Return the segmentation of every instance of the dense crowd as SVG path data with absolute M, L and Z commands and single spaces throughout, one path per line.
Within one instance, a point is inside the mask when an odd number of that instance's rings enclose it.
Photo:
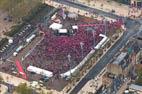
M 91 32 L 86 32 L 80 29 L 75 35 L 69 36 L 57 36 L 53 34 L 53 31 L 49 31 L 45 34 L 45 38 L 44 39 L 36 48 L 33 52 L 28 58 L 28 61 L 32 63 L 34 65 L 41 68 L 55 72 L 55 73 L 60 71 L 61 72 L 67 71 L 68 69 L 72 67 L 78 63 L 82 60 L 82 51 L 83 53 L 83 57 L 87 55 L 91 49 L 93 45 L 93 37 Z M 71 57 L 71 62 L 69 63 L 68 59 L 68 55 L 72 56 Z M 83 48 L 81 48 L 81 41 L 83 44 Z M 43 63 L 45 64 L 42 64 Z
M 83 25 L 79 24 L 83 22 L 79 22 L 75 25 L 78 25 L 79 28 L 78 29 L 73 35 L 69 36 L 56 36 L 54 33 L 54 31 L 49 29 L 45 32 L 44 37 L 44 38 L 41 43 L 37 45 L 37 46 L 33 51 L 26 59 L 25 67 L 26 66 L 27 68 L 30 64 L 31 65 L 50 71 L 51 71 L 55 74 L 57 74 L 65 72 L 70 69 L 76 66 L 93 48 L 101 39 L 99 36 L 100 33 L 104 33 L 105 29 L 104 21 L 97 21 L 98 25 L 96 25 L 98 26 L 91 26 L 90 28 L 93 28 L 90 30 L 89 28 L 88 30 L 89 26 L 81 26 Z M 123 22 L 122 21 L 112 22 L 107 21 L 107 28 L 111 29 L 115 29 L 120 27 L 121 25 L 119 24 Z M 68 55 L 70 55 L 70 62 L 68 56 Z M 98 24 L 102 24 L 103 25 L 100 25 Z M 88 23 L 83 23 L 86 24 Z M 94 42 L 95 39 L 95 44 Z M 90 24 L 89 22 L 88 24 Z

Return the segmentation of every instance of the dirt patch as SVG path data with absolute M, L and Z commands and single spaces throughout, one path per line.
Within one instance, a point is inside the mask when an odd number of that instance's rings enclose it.
M 8 19 L 8 17 L 7 13 L 0 10 L 0 40 L 1 40 L 3 33 L 6 32 L 10 31 L 11 26 L 15 25 L 14 24 L 12 21 L 8 21 L 7 17 Z

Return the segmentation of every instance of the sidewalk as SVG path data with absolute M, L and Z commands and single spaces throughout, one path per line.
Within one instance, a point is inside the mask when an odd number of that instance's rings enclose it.
M 129 80 L 125 82 L 124 82 L 121 87 L 118 91 L 117 94 L 123 94 L 127 87 L 127 84 L 131 81 Z
M 26 80 L 13 76 L 2 72 L 0 72 L 0 77 L 1 75 L 4 81 L 5 82 L 6 82 L 15 86 L 17 86 L 22 83 L 25 83 L 29 86 L 31 86 L 30 82 Z M 62 94 L 64 93 L 53 90 L 48 90 L 44 87 L 41 87 L 41 91 L 44 91 L 46 93 L 52 92 L 52 94 Z M 36 91 L 41 92 L 39 90 Z M 1 94 L 1 93 L 0 92 L 0 94 Z
M 45 0 L 45 3 L 56 8 L 59 8 L 59 6 L 65 9 L 66 10 L 70 11 L 70 12 L 78 14 L 83 16 L 90 17 L 92 18 L 93 16 L 95 20 L 96 19 L 101 20 L 105 18 L 105 19 L 110 20 L 115 20 L 109 17 L 103 17 L 100 15 L 94 14 L 90 14 L 90 12 L 89 11 L 81 10 L 77 8 L 72 7 L 65 5 L 59 3 L 54 1 L 49 0 Z M 89 5 L 89 7 L 90 7 L 90 6 Z
M 14 85 L 15 86 L 17 86 L 21 83 L 25 83 L 29 84 L 29 82 L 25 80 L 11 75 L 1 72 L 0 73 L 0 77 L 1 75 L 3 79 L 5 83 L 6 82 L 7 82 Z
M 91 0 L 93 1 L 89 0 L 91 1 L 89 2 L 86 0 L 76 0 L 76 2 L 78 2 L 88 6 L 94 8 L 107 12 L 112 12 L 112 10 L 116 11 L 113 13 L 120 16 L 129 17 L 132 15 L 135 15 L 136 17 L 140 15 L 141 13 L 141 12 L 139 9 L 137 12 L 136 8 L 134 11 L 134 9 L 130 9 L 129 6 L 122 4 L 117 3 L 113 1 L 107 2 L 110 0 Z
M 100 75 L 98 78 L 98 76 L 95 78 L 91 80 L 89 80 L 79 92 L 78 94 L 89 94 L 90 92 L 94 94 L 95 93 L 96 93 L 98 89 L 102 86 L 103 82 L 103 78 L 102 78 L 105 73 L 106 73 L 106 69 L 105 68 L 98 74 Z

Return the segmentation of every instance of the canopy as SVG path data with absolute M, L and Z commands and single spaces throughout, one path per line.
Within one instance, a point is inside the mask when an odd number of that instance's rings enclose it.
M 52 24 L 48 27 L 54 30 L 58 30 L 62 28 L 62 24 L 56 23 L 54 23 Z
M 68 33 L 68 30 L 66 29 L 60 29 L 59 28 L 58 33 Z
M 108 42 L 108 37 L 102 34 L 98 35 L 101 37 L 103 37 L 103 38 L 95 47 L 95 49 L 100 49 L 106 42 L 107 40 Z
M 28 66 L 27 69 L 28 71 L 38 73 L 36 74 L 41 74 L 41 75 L 49 77 L 49 78 L 53 76 L 53 73 L 49 71 L 42 69 L 39 68 L 34 66 Z

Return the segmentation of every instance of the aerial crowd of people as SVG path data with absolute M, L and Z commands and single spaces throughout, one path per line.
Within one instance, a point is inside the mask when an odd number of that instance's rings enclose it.
M 98 21 L 96 27 L 98 28 L 94 28 L 94 26 L 90 26 L 93 28 L 91 32 L 89 29 L 86 28 L 90 27 L 88 22 L 87 26 L 88 25 L 87 27 L 85 22 L 85 27 L 83 24 L 79 24 L 82 22 L 79 22 L 75 25 L 78 25 L 78 29 L 75 33 L 74 35 L 68 36 L 57 36 L 55 35 L 53 30 L 49 29 L 45 32 L 44 37 L 40 44 L 38 44 L 36 48 L 34 50 L 26 59 L 26 66 L 27 68 L 30 64 L 31 65 L 50 71 L 51 71 L 55 74 L 59 74 L 65 72 L 70 69 L 76 66 L 93 48 L 101 39 L 99 36 L 100 33 L 104 33 L 105 29 L 104 21 Z M 120 28 L 122 22 L 118 20 L 118 21 L 113 22 L 112 20 L 111 22 L 107 21 L 107 25 L 109 30 L 111 29 L 115 29 Z M 69 58 L 69 54 L 70 56 L 70 61 Z M 95 39 L 95 43 L 94 45 L 94 41 Z M 94 35 L 93 33 L 94 31 Z

